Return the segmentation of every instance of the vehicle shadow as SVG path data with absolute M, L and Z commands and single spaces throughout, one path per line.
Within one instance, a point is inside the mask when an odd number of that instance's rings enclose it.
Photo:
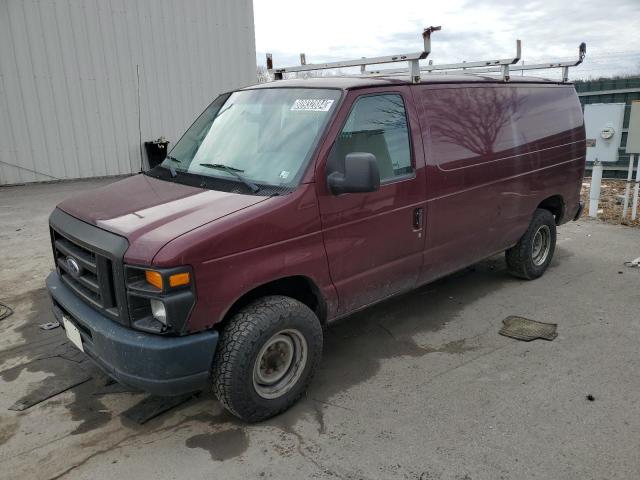
M 324 433 L 323 404 L 332 402 L 334 397 L 374 377 L 385 361 L 399 357 L 420 357 L 436 352 L 459 354 L 475 349 L 478 345 L 469 345 L 463 337 L 441 345 L 421 345 L 413 338 L 419 334 L 434 332 L 455 321 L 460 311 L 509 282 L 519 282 L 506 274 L 502 257 L 496 256 L 442 279 L 359 312 L 326 327 L 322 363 L 305 397 L 291 410 L 260 425 L 277 427 L 284 432 L 296 434 L 295 426 L 303 418 L 315 420 L 319 433 Z M 69 388 L 74 394 L 73 401 L 61 403 L 70 413 L 70 419 L 75 422 L 71 435 L 77 435 L 95 431 L 118 417 L 124 428 L 131 429 L 132 434 L 152 430 L 168 419 L 181 417 L 183 421 L 203 423 L 212 427 L 210 432 L 194 435 L 186 441 L 187 447 L 204 448 L 210 452 L 213 459 L 220 460 L 239 455 L 248 444 L 246 436 L 250 428 L 224 411 L 209 392 L 163 403 L 138 394 L 139 401 L 128 410 L 129 415 L 110 411 L 104 395 L 132 395 L 126 388 L 109 384 L 94 366 L 70 349 L 61 329 L 43 332 L 37 325 L 51 321 L 50 301 L 45 290 L 39 290 L 22 299 L 13 299 L 14 302 L 31 302 L 27 322 L 15 329 L 26 340 L 24 346 L 0 352 L 0 361 L 5 364 L 18 356 L 23 360 L 15 366 L 0 372 L 0 378 L 7 383 L 16 382 L 22 371 L 36 372 L 41 371 L 50 375 L 42 382 L 70 373 L 58 371 L 58 362 L 45 361 L 56 356 L 73 363 L 84 376 L 79 375 L 77 385 L 73 385 L 74 378 L 69 379 Z M 42 400 L 52 402 L 55 394 Z M 86 371 L 91 377 L 87 382 Z
M 438 331 L 454 320 L 461 311 L 486 295 L 502 287 L 504 283 L 515 281 L 506 273 L 501 256 L 491 258 L 410 292 L 388 300 L 350 316 L 328 327 L 326 332 L 323 359 L 319 372 L 310 390 L 310 396 L 320 401 L 328 401 L 338 393 L 368 380 L 376 375 L 384 361 L 398 357 L 419 357 L 437 352 L 460 354 L 477 347 L 465 343 L 467 339 L 462 338 L 435 346 L 427 346 L 417 343 L 414 337 L 420 334 Z

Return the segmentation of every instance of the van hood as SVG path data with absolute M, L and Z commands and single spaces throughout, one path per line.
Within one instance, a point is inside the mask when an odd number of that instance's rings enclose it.
M 129 241 L 129 248 L 125 255 L 125 259 L 128 263 L 151 264 L 154 256 L 166 243 L 183 234 L 215 220 L 264 201 L 270 197 L 240 194 L 204 189 L 157 179 L 146 175 L 136 175 L 100 188 L 83 192 L 68 199 L 59 204 L 58 208 L 81 220 L 124 237 Z

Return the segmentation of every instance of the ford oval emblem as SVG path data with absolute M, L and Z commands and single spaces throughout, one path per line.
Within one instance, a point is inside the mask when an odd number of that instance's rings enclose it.
M 70 256 L 69 255 L 66 259 L 66 263 L 68 270 L 71 275 L 75 277 L 79 277 L 81 273 L 81 268 L 76 259 Z

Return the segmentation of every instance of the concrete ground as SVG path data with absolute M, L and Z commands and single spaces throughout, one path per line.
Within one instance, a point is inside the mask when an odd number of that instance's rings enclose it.
M 636 479 L 640 477 L 640 269 L 623 267 L 623 261 L 640 256 L 640 230 L 585 221 L 561 227 L 555 259 L 544 277 L 531 283 L 507 276 L 501 256 L 348 318 L 327 330 L 323 364 L 306 397 L 289 412 L 259 425 L 244 425 L 225 413 L 210 394 L 199 395 L 143 424 L 135 421 L 156 407 L 143 394 L 119 391 L 68 345 L 60 328 L 45 332 L 37 326 L 53 319 L 43 282 L 52 265 L 46 218 L 59 200 L 108 180 L 0 188 L 0 238 L 1 242 L 0 301 L 14 306 L 15 314 L 0 322 L 0 477 L 27 479 L 179 478 L 200 479 L 273 478 L 426 479 Z M 522 342 L 498 335 L 503 319 L 511 314 L 559 324 L 555 341 Z M 83 383 L 20 412 L 7 409 L 69 379 Z

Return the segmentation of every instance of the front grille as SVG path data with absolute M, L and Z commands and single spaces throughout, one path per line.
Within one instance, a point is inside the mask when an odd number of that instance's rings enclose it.
M 111 259 L 91 250 L 89 246 L 83 246 L 52 228 L 51 231 L 55 263 L 58 272 L 64 283 L 86 302 L 97 309 L 106 311 L 111 317 L 115 318 L 119 316 L 118 304 L 114 284 L 114 271 Z M 73 259 L 80 268 L 79 273 L 69 266 L 68 259 Z

